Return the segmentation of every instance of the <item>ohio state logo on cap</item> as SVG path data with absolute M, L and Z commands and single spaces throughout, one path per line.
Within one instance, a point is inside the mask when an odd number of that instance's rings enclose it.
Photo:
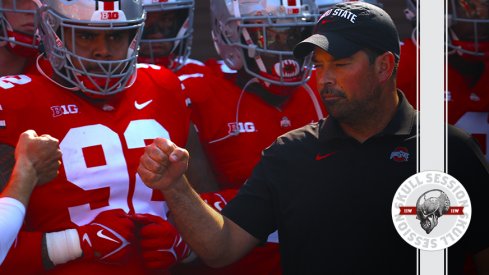
M 331 13 L 333 9 L 329 9 L 326 11 L 319 17 L 318 22 L 320 21 L 325 17 L 329 16 Z
M 409 177 L 398 189 L 392 203 L 391 213 L 395 228 L 401 237 L 409 244 L 419 249 L 432 251 L 445 249 L 451 246 L 461 239 L 468 228 L 472 214 L 472 209 L 470 199 L 467 192 L 461 183 L 448 174 L 437 171 L 424 171 Z

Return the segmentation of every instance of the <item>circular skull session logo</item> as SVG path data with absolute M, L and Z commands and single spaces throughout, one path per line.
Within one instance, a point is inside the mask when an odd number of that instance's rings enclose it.
M 472 214 L 472 210 L 470 200 L 467 192 L 460 182 L 448 174 L 437 171 L 425 171 L 414 175 L 403 182 L 396 192 L 392 205 L 392 216 L 395 228 L 401 237 L 411 245 L 419 249 L 433 251 L 447 248 L 454 244 L 461 238 L 468 228 Z

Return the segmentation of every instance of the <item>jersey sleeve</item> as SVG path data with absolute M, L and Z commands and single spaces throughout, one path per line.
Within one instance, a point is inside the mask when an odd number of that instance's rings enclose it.
M 20 231 L 17 237 L 9 251 L 4 261 L 0 266 L 0 274 L 36 274 L 43 273 L 44 269 L 42 261 L 42 239 L 43 233 L 39 232 L 34 232 Z
M 0 143 L 7 144 L 13 146 L 15 146 L 20 133 L 28 129 L 29 119 L 36 119 L 34 118 L 27 118 L 24 111 L 26 110 L 33 99 L 33 97 L 29 96 L 31 90 L 35 89 L 34 83 L 32 83 L 32 78 L 26 75 L 18 75 L 14 76 L 8 76 L 0 77 Z

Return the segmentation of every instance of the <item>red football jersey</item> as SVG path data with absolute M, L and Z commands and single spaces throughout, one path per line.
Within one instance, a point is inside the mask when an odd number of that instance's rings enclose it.
M 477 139 L 486 158 L 489 160 L 489 154 L 488 150 L 489 140 L 489 94 L 487 90 L 489 86 L 489 62 L 485 62 L 484 67 L 484 71 L 476 83 L 470 84 L 471 81 L 465 77 L 449 63 L 448 70 L 448 90 L 445 95 L 448 107 L 448 122 L 468 132 Z
M 203 147 L 216 174 L 221 189 L 239 188 L 251 174 L 254 167 L 261 157 L 261 152 L 279 136 L 291 130 L 316 121 L 325 116 L 326 112 L 319 96 L 315 89 L 315 80 L 310 80 L 313 84 L 310 88 L 298 87 L 289 100 L 280 108 L 268 104 L 255 94 L 245 92 L 233 82 L 205 67 L 190 63 L 177 72 L 191 101 L 192 120 L 196 127 Z M 233 136 L 232 132 L 239 133 Z
M 34 190 L 27 211 L 25 227 L 27 231 L 53 232 L 84 225 L 92 221 L 100 212 L 110 209 L 120 208 L 129 213 L 147 213 L 166 217 L 166 205 L 160 192 L 147 188 L 137 174 L 137 168 L 145 146 L 151 143 L 155 137 L 168 137 L 179 146 L 185 146 L 187 139 L 190 114 L 185 104 L 179 80 L 172 72 L 154 65 L 139 65 L 137 80 L 130 88 L 107 99 L 96 103 L 58 86 L 40 75 L 24 75 L 0 78 L 0 142 L 15 145 L 20 133 L 27 129 L 34 129 L 40 135 L 46 133 L 58 139 L 63 156 L 59 174 L 55 180 Z M 75 261 L 56 267 L 50 274 L 142 274 L 148 273 L 142 266 L 141 258 L 136 247 L 130 261 L 123 265 L 108 265 L 95 262 Z M 26 265 L 30 259 L 25 258 Z
M 280 109 L 268 104 L 255 94 L 244 92 L 234 83 L 236 73 L 220 63 L 210 60 L 205 66 L 194 63 L 188 64 L 181 69 L 177 73 L 184 86 L 184 92 L 189 96 L 192 112 L 191 118 L 197 129 L 201 143 L 222 189 L 239 189 L 250 175 L 254 167 L 261 157 L 261 152 L 279 136 L 291 130 L 319 120 L 327 115 L 316 88 L 315 78 L 310 80 L 311 87 L 299 87 L 288 101 Z M 237 262 L 226 267 L 217 269 L 209 268 L 202 265 L 195 265 L 191 266 L 179 265 L 173 270 L 174 274 L 209 274 L 216 275 L 235 274 L 239 275 L 256 274 L 281 274 L 279 246 L 277 232 L 269 236 L 268 242 L 264 245 L 254 249 L 246 256 Z

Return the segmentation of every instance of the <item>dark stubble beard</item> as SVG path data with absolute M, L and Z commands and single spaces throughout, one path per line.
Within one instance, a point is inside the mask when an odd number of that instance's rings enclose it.
M 323 100 L 326 108 L 329 114 L 341 123 L 353 125 L 358 125 L 362 123 L 366 123 L 371 122 L 377 118 L 375 114 L 379 113 L 379 104 L 382 92 L 379 84 L 371 87 L 365 95 L 361 98 L 351 99 L 347 98 L 343 91 L 330 88 L 326 88 L 321 91 L 321 93 L 330 93 L 341 98 L 336 101 L 331 101 Z

